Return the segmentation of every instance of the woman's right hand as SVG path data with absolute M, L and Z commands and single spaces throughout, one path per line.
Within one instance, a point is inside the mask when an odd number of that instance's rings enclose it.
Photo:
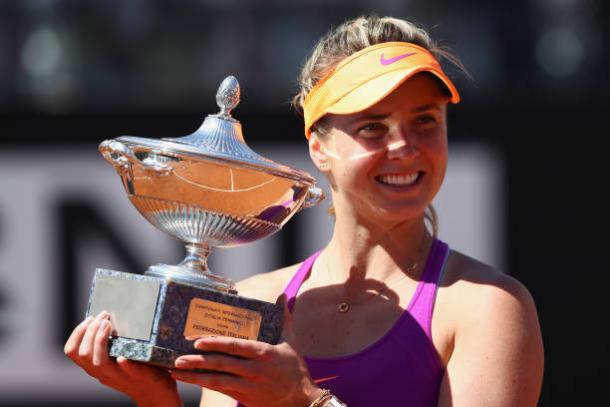
M 103 384 L 127 395 L 140 406 L 182 406 L 175 381 L 166 370 L 132 361 L 119 356 L 116 361 L 108 356 L 108 339 L 112 331 L 109 313 L 103 311 L 94 318 L 88 317 L 76 327 L 65 344 L 64 351 L 69 358 L 91 376 L 97 379 Z

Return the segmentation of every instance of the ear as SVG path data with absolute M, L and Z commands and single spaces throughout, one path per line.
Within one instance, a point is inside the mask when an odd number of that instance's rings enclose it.
M 309 141 L 309 153 L 312 160 L 314 164 L 320 171 L 325 172 L 329 170 L 330 166 L 329 158 L 326 152 L 326 149 L 323 142 L 320 139 L 316 132 L 312 132 Z

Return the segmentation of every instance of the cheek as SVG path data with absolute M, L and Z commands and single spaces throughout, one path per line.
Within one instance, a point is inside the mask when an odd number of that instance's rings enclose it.
M 351 142 L 338 143 L 334 146 L 335 150 L 335 158 L 345 163 L 357 162 L 365 158 L 371 154 L 371 151 L 364 146 L 356 142 L 350 141 Z
M 435 182 L 435 189 L 439 189 L 444 178 L 448 162 L 448 148 L 446 138 L 439 138 L 428 143 L 423 147 L 426 155 L 433 170 Z
M 383 154 L 384 150 L 380 148 L 376 149 L 370 146 L 352 142 L 353 143 L 345 143 L 333 146 L 335 147 L 334 152 L 329 151 L 329 155 L 333 158 L 334 164 L 334 168 L 341 171 L 341 175 L 345 177 L 361 177 L 363 172 L 365 171 Z
M 418 139 L 418 145 L 419 149 L 440 165 L 445 167 L 448 157 L 448 146 L 446 134 L 445 132 L 440 132 L 437 134 L 424 135 Z
M 446 168 L 448 160 L 448 147 L 446 141 L 441 140 L 435 145 L 434 145 L 432 149 L 435 160 L 438 166 L 444 170 Z
M 368 185 L 368 181 L 369 174 L 374 165 L 374 159 L 364 151 L 355 150 L 352 155 L 346 156 L 334 165 L 333 176 L 336 181 L 339 188 L 345 191 L 351 191 L 357 194 L 364 193 Z
M 367 178 L 368 168 L 365 161 L 356 159 L 357 160 L 346 160 L 337 165 L 334 172 L 336 179 L 339 179 L 344 189 L 348 189 L 363 190 L 365 185 L 364 180 Z

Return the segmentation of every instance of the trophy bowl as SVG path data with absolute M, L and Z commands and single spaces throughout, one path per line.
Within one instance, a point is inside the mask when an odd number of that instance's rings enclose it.
M 188 337 L 208 334 L 223 335 L 275 343 L 279 340 L 284 309 L 277 305 L 238 296 L 233 281 L 208 269 L 207 260 L 213 247 L 235 247 L 263 239 L 278 231 L 299 210 L 315 205 L 325 197 L 322 190 L 315 186 L 315 179 L 305 172 L 277 163 L 254 152 L 245 143 L 240 123 L 230 115 L 239 102 L 240 92 L 237 79 L 231 75 L 221 83 L 216 98 L 220 112 L 206 117 L 199 129 L 186 137 L 159 139 L 125 136 L 102 142 L 99 147 L 101 154 L 117 171 L 131 203 L 155 227 L 186 244 L 186 257 L 177 265 L 158 264 L 150 266 L 142 276 L 110 270 L 96 269 L 87 314 L 93 315 L 102 310 L 109 310 L 115 331 L 111 341 L 110 354 L 170 368 L 176 357 L 193 351 Z
M 221 83 L 217 96 L 220 113 L 208 116 L 198 130 L 186 137 L 158 140 L 126 136 L 102 142 L 99 149 L 105 159 L 117 169 L 129 198 L 137 210 L 154 226 L 186 244 L 187 256 L 179 265 L 154 265 L 145 274 L 171 276 L 176 279 L 227 291 L 234 289 L 230 280 L 212 273 L 206 264 L 212 247 L 235 247 L 262 239 L 278 231 L 298 210 L 317 204 L 323 197 L 322 190 L 314 185 L 315 181 L 309 174 L 272 161 L 254 152 L 245 144 L 240 123 L 231 117 L 230 112 L 239 103 L 239 86 L 235 77 L 230 76 Z

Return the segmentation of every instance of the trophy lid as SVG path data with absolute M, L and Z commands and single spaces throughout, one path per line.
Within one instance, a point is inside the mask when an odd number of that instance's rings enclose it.
M 221 83 L 216 95 L 216 102 L 220 109 L 219 113 L 207 116 L 201 126 L 193 133 L 184 137 L 174 138 L 153 139 L 129 136 L 121 136 L 116 139 L 140 150 L 147 150 L 168 155 L 185 155 L 197 159 L 220 161 L 233 166 L 254 168 L 280 176 L 296 179 L 311 185 L 316 181 L 307 173 L 273 161 L 258 154 L 248 147 L 244 140 L 240 122 L 231 116 L 231 112 L 240 102 L 240 88 L 237 79 L 233 76 L 228 76 Z

